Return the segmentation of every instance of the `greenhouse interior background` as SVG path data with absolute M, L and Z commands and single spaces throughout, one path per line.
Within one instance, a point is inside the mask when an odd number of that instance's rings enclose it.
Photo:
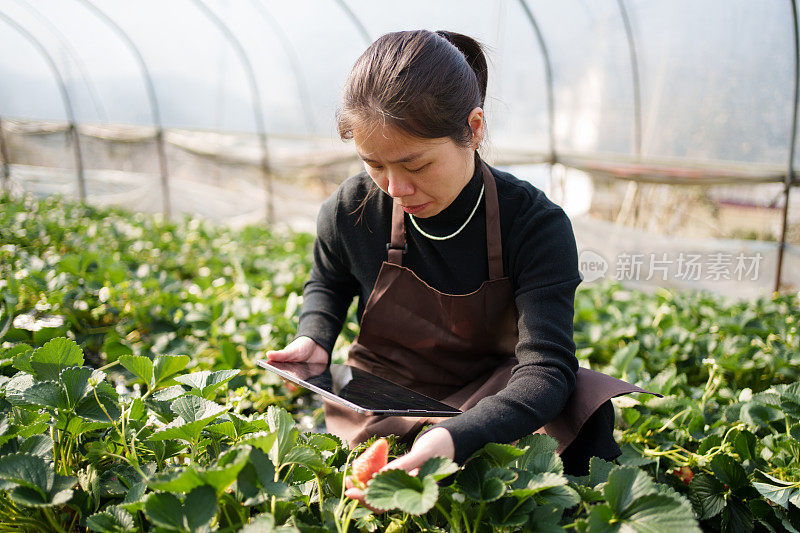
M 0 531 L 47 532 L 195 531 L 300 533 L 624 531 L 718 533 L 800 532 L 800 208 L 797 147 L 800 62 L 797 0 L 21 0 L 0 0 Z M 541 190 L 568 214 L 575 236 L 580 271 L 542 256 L 574 257 L 553 235 L 564 235 L 560 211 L 546 209 L 527 249 L 515 247 L 514 230 L 542 213 L 526 211 L 504 235 L 510 266 L 499 268 L 488 239 L 489 277 L 471 294 L 443 294 L 410 269 L 383 261 L 383 242 L 358 246 L 336 232 L 331 245 L 315 236 L 319 207 L 349 178 L 365 170 L 353 142 L 339 139 L 334 119 L 353 62 L 382 34 L 413 29 L 451 30 L 481 41 L 489 61 L 482 159 Z M 367 413 L 364 425 L 345 431 L 316 386 L 279 372 L 281 356 L 301 362 L 299 373 L 331 388 L 346 414 Z M 460 257 L 480 258 L 455 240 L 442 246 L 440 280 L 459 282 L 478 271 Z M 413 390 L 351 386 L 356 366 Z M 481 218 L 482 190 L 468 220 L 446 240 Z M 440 414 L 463 418 L 450 437 Z M 357 272 L 380 266 L 377 282 Z M 331 333 L 320 342 L 312 328 Z
M 317 209 L 344 179 L 363 169 L 351 142 L 342 142 L 335 133 L 334 113 L 347 72 L 369 43 L 386 32 L 407 29 L 445 29 L 471 35 L 486 45 L 490 72 L 486 111 L 488 138 L 481 153 L 488 163 L 532 182 L 569 213 L 575 231 L 584 283 L 610 278 L 648 290 L 659 286 L 704 290 L 741 299 L 800 288 L 800 204 L 797 197 L 797 19 L 792 1 L 647 0 L 407 1 L 327 0 L 280 2 L 261 0 L 191 0 L 122 2 L 118 0 L 6 0 L 0 4 L 0 142 L 4 188 L 13 194 L 66 195 L 100 206 L 111 205 L 178 218 L 187 213 L 232 226 L 271 224 L 314 233 Z

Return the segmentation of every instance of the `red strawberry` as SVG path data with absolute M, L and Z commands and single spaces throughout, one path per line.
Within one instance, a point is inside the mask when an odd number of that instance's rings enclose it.
M 387 464 L 389 444 L 385 438 L 381 438 L 376 441 L 365 451 L 353 461 L 352 466 L 353 477 L 358 484 L 365 485 L 373 476 L 380 469 Z
M 694 475 L 693 471 L 688 467 L 685 466 L 678 469 L 674 469 L 672 473 L 676 476 L 687 485 L 689 485 Z

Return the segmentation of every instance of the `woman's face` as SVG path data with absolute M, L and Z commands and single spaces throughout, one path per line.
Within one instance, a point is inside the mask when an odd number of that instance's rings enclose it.
M 433 139 L 421 139 L 413 137 L 390 125 L 379 125 L 368 130 L 353 129 L 354 143 L 359 155 L 364 161 L 366 171 L 381 190 L 389 195 L 408 212 L 421 218 L 433 216 L 445 209 L 458 195 L 474 173 L 474 147 L 459 147 L 449 137 Z M 476 107 L 470 115 L 470 122 L 477 142 L 482 135 L 482 110 Z

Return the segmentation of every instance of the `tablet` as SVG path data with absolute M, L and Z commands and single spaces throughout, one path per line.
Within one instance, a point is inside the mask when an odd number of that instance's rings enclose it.
M 324 364 L 269 362 L 265 360 L 256 360 L 258 365 L 284 378 L 364 415 L 377 415 L 423 417 L 433 416 L 440 417 L 457 416 L 461 411 L 427 396 L 360 369 L 345 364 L 332 364 L 328 367 Z

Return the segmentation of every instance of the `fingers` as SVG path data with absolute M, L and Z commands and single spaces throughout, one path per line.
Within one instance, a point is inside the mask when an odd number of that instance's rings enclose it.
M 345 479 L 345 485 L 346 489 L 344 495 L 349 498 L 354 499 L 359 501 L 361 505 L 369 509 L 375 513 L 383 513 L 387 510 L 376 508 L 366 503 L 365 495 L 363 490 L 355 486 L 351 476 L 347 476 Z
M 365 496 L 362 490 L 358 488 L 352 487 L 345 490 L 345 496 L 350 498 L 359 500 L 363 504 L 365 504 Z
M 267 350 L 266 355 L 268 360 L 278 362 L 301 362 L 306 361 L 309 357 L 308 351 L 290 345 L 282 350 Z
M 420 461 L 418 457 L 410 453 L 408 453 L 389 462 L 383 467 L 379 471 L 394 469 L 401 469 L 409 472 L 416 469 L 420 466 L 422 461 Z
M 321 359 L 323 363 L 327 361 L 327 352 L 316 344 L 313 340 L 307 337 L 299 337 L 293 341 L 281 350 L 269 350 L 264 353 L 269 361 L 282 362 L 314 362 L 315 356 L 315 352 L 322 352 L 315 358 Z
M 267 361 L 284 362 L 291 362 L 296 360 L 296 353 L 285 350 L 270 350 L 266 352 Z
M 380 514 L 387 511 L 383 509 L 376 508 L 366 503 L 364 493 L 361 489 L 353 487 L 345 491 L 345 496 L 352 499 L 358 500 L 361 505 L 369 509 L 374 513 Z

